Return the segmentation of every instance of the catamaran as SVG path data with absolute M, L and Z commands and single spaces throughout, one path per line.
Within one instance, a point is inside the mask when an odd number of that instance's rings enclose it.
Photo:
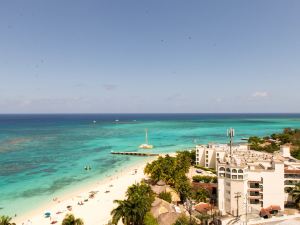
M 148 144 L 148 129 L 145 129 L 145 144 L 141 144 L 139 147 L 139 148 L 146 149 L 151 149 L 155 146 Z

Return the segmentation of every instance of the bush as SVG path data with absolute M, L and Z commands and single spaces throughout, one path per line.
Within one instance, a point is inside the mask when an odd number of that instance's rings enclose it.
M 216 174 L 216 170 L 212 168 L 208 168 L 198 165 L 196 165 L 193 167 L 204 170 L 205 171 L 209 171 L 215 174 Z
M 159 225 L 156 219 L 157 218 L 153 218 L 155 217 L 149 212 L 148 212 L 145 217 L 144 220 L 144 225 Z
M 196 175 L 192 177 L 193 181 L 196 182 L 212 183 L 217 183 L 217 177 L 208 176 L 202 175 Z
M 187 216 L 183 215 L 180 217 L 179 217 L 173 225 L 197 225 L 196 221 L 194 221 L 196 220 L 192 218 L 192 220 L 190 224 L 190 220 Z
M 167 192 L 161 192 L 158 197 L 170 203 L 172 202 L 172 198 L 171 193 Z

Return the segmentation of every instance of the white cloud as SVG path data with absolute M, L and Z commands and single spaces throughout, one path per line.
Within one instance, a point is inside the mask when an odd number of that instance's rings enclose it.
M 258 97 L 263 98 L 268 97 L 268 93 L 265 91 L 257 91 L 251 95 L 253 96 L 251 97 Z

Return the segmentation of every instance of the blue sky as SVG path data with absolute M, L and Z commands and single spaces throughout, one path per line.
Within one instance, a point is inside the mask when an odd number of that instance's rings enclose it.
M 26 1 L 2 0 L 0 4 L 0 113 L 86 113 L 175 112 L 300 112 L 300 1 L 258 1 L 176 1 L 156 0 L 84 1 L 72 0 Z

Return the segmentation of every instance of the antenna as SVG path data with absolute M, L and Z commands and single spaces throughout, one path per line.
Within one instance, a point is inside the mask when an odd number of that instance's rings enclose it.
M 232 156 L 232 150 L 233 138 L 235 134 L 235 130 L 232 128 L 228 129 L 227 130 L 227 135 L 230 139 L 230 159 Z

